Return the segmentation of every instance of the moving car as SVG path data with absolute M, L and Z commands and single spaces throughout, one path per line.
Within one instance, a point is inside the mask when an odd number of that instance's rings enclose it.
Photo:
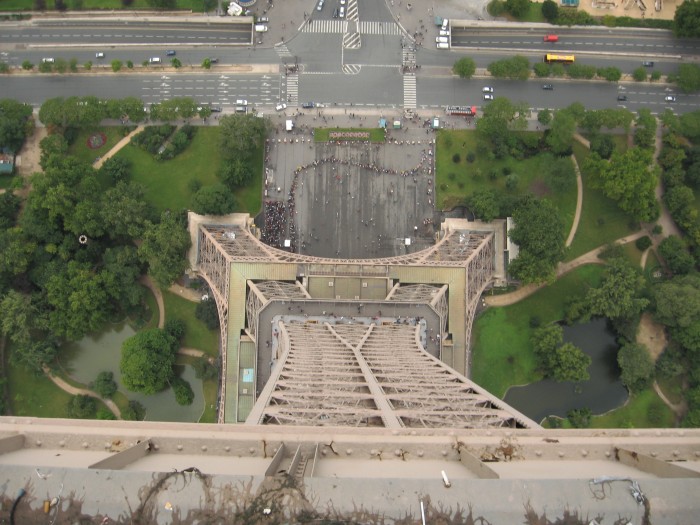
M 174 56 L 176 55 L 176 51 L 174 50 L 167 50 L 166 52 L 166 56 Z
M 317 7 L 317 11 L 321 11 L 323 9 L 324 1 L 325 0 L 320 0 Z
M 558 42 L 558 36 L 553 34 L 549 34 L 549 35 L 544 36 L 543 41 L 546 42 Z
M 212 64 L 218 63 L 219 62 L 219 58 L 213 57 L 209 57 L 209 62 Z
M 153 57 L 149 58 L 149 63 L 153 64 L 157 64 L 161 63 L 161 58 L 159 57 Z
M 484 100 L 493 100 L 494 98 L 495 97 L 491 94 L 484 94 L 483 96 Z
M 247 107 L 245 106 L 236 106 L 235 111 L 239 113 L 247 113 Z
M 676 96 L 674 95 L 668 95 L 663 99 L 667 102 L 676 102 Z
M 315 106 L 314 102 L 304 102 L 306 103 L 302 103 L 302 108 L 307 109 L 311 109 L 315 107 Z
M 105 56 L 104 52 L 96 52 L 95 57 L 98 59 L 103 59 Z
M 265 17 L 261 17 L 257 18 L 257 23 L 269 23 L 269 17 L 263 16 Z
M 643 61 L 642 64 L 645 67 L 654 67 L 654 62 L 652 61 Z
M 493 93 L 494 91 L 493 87 L 491 87 L 487 86 L 487 87 L 482 88 L 482 92 L 485 93 Z
M 222 107 L 220 106 L 212 106 L 210 109 L 212 113 L 219 113 L 223 111 Z
M 286 109 L 287 107 L 286 103 L 278 103 L 275 108 L 277 112 L 278 111 L 282 111 Z
M 341 6 L 339 10 L 339 16 L 340 18 L 344 18 L 345 16 L 345 7 L 343 6 Z
M 236 105 L 239 106 L 246 106 L 248 105 L 248 101 L 244 99 L 240 99 L 236 100 Z
M 54 63 L 55 61 L 56 60 L 52 57 L 48 57 L 46 58 L 42 58 L 42 62 L 45 63 Z
M 255 32 L 261 33 L 269 31 L 268 30 L 268 26 L 263 24 L 256 24 L 254 27 Z
M 554 88 L 552 84 L 543 84 L 542 87 L 543 90 L 553 90 Z
M 617 101 L 627 101 L 627 96 L 625 95 L 618 95 L 617 97 Z
M 340 0 L 340 4 L 341 6 L 345 6 L 346 4 L 346 0 Z

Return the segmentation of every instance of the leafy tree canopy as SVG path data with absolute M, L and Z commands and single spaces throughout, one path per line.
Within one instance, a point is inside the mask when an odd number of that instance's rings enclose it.
M 129 390 L 149 395 L 153 394 L 162 390 L 166 387 L 173 376 L 173 366 L 175 362 L 176 352 L 173 341 L 162 329 L 151 329 L 137 333 L 122 344 L 122 353 L 120 367 L 123 383 Z
M 189 234 L 184 225 L 177 221 L 175 215 L 166 211 L 161 217 L 160 223 L 156 224 L 149 223 L 145 231 L 142 245 L 138 249 L 139 254 L 143 260 L 147 261 L 149 266 L 149 272 L 160 287 L 167 288 L 174 281 L 184 273 L 188 266 L 185 253 L 191 244 Z
M 196 213 L 206 215 L 224 215 L 233 212 L 235 208 L 235 199 L 231 190 L 223 184 L 217 184 L 210 186 L 205 186 L 197 191 L 192 200 L 192 208 Z
M 454 74 L 458 75 L 461 78 L 471 78 L 474 74 L 476 70 L 476 66 L 475 62 L 472 58 L 468 57 L 463 57 L 458 60 L 454 64 L 452 69 Z
M 686 0 L 676 8 L 674 19 L 674 31 L 677 36 L 682 37 L 700 37 L 700 2 L 693 0 Z
M 18 152 L 21 148 L 27 136 L 32 132 L 34 123 L 32 117 L 32 108 L 29 104 L 25 104 L 11 99 L 0 99 L 0 147 L 7 147 L 14 152 Z
M 623 383 L 631 392 L 635 393 L 641 391 L 649 385 L 653 377 L 654 369 L 654 364 L 647 348 L 642 344 L 626 342 L 620 349 L 618 353 L 618 361 L 621 371 L 621 379 Z

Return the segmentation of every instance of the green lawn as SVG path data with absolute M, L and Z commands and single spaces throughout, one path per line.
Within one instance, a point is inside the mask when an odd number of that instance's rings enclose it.
M 0 175 L 0 189 L 7 189 L 11 188 L 14 180 L 18 178 L 18 176 L 4 175 Z
M 212 380 L 202 381 L 203 394 L 205 403 L 204 410 L 198 422 L 203 423 L 216 423 L 217 421 L 216 405 L 217 401 L 219 384 L 217 379 Z M 196 358 L 189 356 L 178 355 L 176 364 L 181 365 L 188 364 L 192 366 Z
M 567 255 L 567 259 L 571 260 L 593 249 L 622 237 L 638 229 L 632 219 L 619 209 L 616 203 L 604 195 L 601 190 L 592 188 L 587 176 L 582 169 L 583 189 L 583 200 L 582 211 L 577 233 Z M 576 142 L 572 148 L 581 169 L 585 160 L 589 154 L 589 150 Z
M 337 139 L 330 139 L 330 132 L 369 132 L 369 140 L 372 142 L 385 142 L 386 138 L 385 129 L 381 128 L 316 128 L 314 131 L 314 138 L 315 142 L 326 142 L 335 140 Z M 361 138 L 354 138 L 351 137 L 340 139 L 344 141 L 362 141 L 367 139 Z
M 97 158 L 105 154 L 125 136 L 126 128 L 119 126 L 108 126 L 90 130 L 81 130 L 78 135 L 76 140 L 69 148 L 70 154 L 87 163 L 92 164 Z M 88 140 L 92 135 L 99 133 L 103 133 L 106 137 L 106 142 L 100 148 L 92 149 L 88 146 Z
M 15 366 L 11 364 L 8 367 L 8 377 L 12 411 L 14 415 L 25 416 L 62 418 L 68 417 L 67 408 L 72 396 L 59 388 L 45 376 L 35 374 L 26 370 L 23 366 Z
M 626 405 L 607 414 L 593 417 L 591 426 L 595 428 L 664 428 L 673 427 L 675 418 L 673 413 L 663 402 L 653 390 L 650 388 L 630 398 Z
M 634 267 L 640 268 L 641 260 L 643 252 L 638 249 L 635 242 L 630 242 L 622 245 L 623 252 L 626 258 L 631 262 Z
M 133 181 L 144 186 L 147 200 L 160 212 L 167 209 L 174 210 L 190 208 L 192 193 L 190 186 L 191 181 L 196 180 L 203 186 L 218 183 L 217 173 L 222 160 L 218 150 L 218 141 L 219 129 L 215 127 L 199 127 L 189 147 L 174 159 L 169 161 L 157 161 L 147 152 L 130 144 L 123 148 L 118 155 L 130 161 L 133 166 Z M 253 178 L 247 186 L 234 192 L 239 211 L 255 215 L 261 210 L 262 196 L 263 149 L 254 153 Z
M 448 131 L 443 129 L 438 133 L 436 153 L 436 203 L 440 209 L 451 209 L 455 206 L 465 204 L 466 198 L 479 189 L 488 188 L 504 194 L 509 192 L 505 185 L 506 177 L 502 175 L 504 168 L 519 176 L 518 188 L 511 192 L 515 194 L 529 192 L 546 197 L 553 201 L 560 211 L 564 226 L 565 235 L 567 236 L 574 218 L 576 203 L 576 185 L 572 185 L 571 189 L 563 193 L 551 191 L 544 181 L 543 173 L 551 159 L 550 155 L 540 155 L 520 161 L 513 158 L 498 160 L 491 160 L 477 153 L 476 131 L 466 130 Z M 470 152 L 477 156 L 471 164 L 465 159 Z M 495 180 L 489 175 L 493 170 L 499 173 Z M 455 155 L 459 155 L 459 162 L 454 162 Z
M 535 361 L 530 342 L 532 331 L 530 320 L 534 313 L 542 324 L 563 319 L 565 303 L 572 297 L 582 294 L 590 287 L 595 287 L 600 283 L 603 267 L 598 265 L 588 265 L 579 268 L 560 278 L 557 282 L 540 290 L 531 296 L 511 306 L 489 308 L 475 321 L 473 331 L 473 364 L 471 372 L 471 378 L 494 395 L 502 397 L 509 386 L 525 384 L 541 379 L 535 370 Z
M 144 294 L 145 304 L 147 312 L 146 312 L 145 316 L 148 320 L 147 324 L 142 328 L 145 329 L 157 328 L 159 319 L 159 312 L 158 305 L 156 299 L 151 290 L 144 286 L 145 291 Z
M 657 378 L 657 382 L 663 393 L 671 402 L 676 404 L 681 403 L 684 397 L 683 376 L 682 374 L 672 378 Z
M 124 9 L 122 0 L 81 0 L 82 10 L 97 9 Z M 34 0 L 2 0 L 0 3 L 0 11 L 25 10 L 33 10 L 34 4 Z M 202 4 L 201 0 L 177 0 L 177 9 L 183 9 L 192 10 L 200 13 Z M 129 9 L 151 9 L 146 0 L 134 0 Z M 51 11 L 55 9 L 55 0 L 46 0 L 46 10 Z M 73 9 L 74 0 L 67 0 L 66 4 Z
M 213 357 L 218 357 L 219 335 L 219 330 L 209 330 L 202 322 L 195 318 L 195 312 L 196 304 L 168 291 L 163 291 L 163 297 L 165 305 L 165 317 L 166 321 L 172 318 L 180 319 L 185 322 L 186 327 L 186 331 L 182 346 L 189 347 L 201 350 Z

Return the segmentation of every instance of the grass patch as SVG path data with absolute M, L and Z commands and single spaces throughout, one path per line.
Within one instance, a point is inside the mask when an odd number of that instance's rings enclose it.
M 672 403 L 677 404 L 681 403 L 684 400 L 683 375 L 679 375 L 673 378 L 657 378 L 657 382 L 663 393 Z
M 436 152 L 436 203 L 441 210 L 449 210 L 458 205 L 464 205 L 469 197 L 478 189 L 491 189 L 501 194 L 505 193 L 520 194 L 529 192 L 552 200 L 559 210 L 564 224 L 564 232 L 566 237 L 573 222 L 576 205 L 576 187 L 575 182 L 567 192 L 554 192 L 546 185 L 543 174 L 547 172 L 547 167 L 552 157 L 548 155 L 539 155 L 520 161 L 513 158 L 490 160 L 483 154 L 477 154 L 477 136 L 474 130 L 460 130 L 452 131 L 442 130 L 438 132 Z M 506 177 L 504 173 L 516 174 L 518 178 L 518 188 L 511 190 L 506 189 Z M 474 161 L 470 163 L 466 159 L 471 153 L 475 156 Z
M 195 316 L 195 312 L 196 304 L 168 291 L 163 291 L 163 298 L 165 306 L 165 316 L 166 322 L 170 319 L 174 318 L 182 320 L 186 326 L 186 332 L 181 345 L 185 347 L 195 348 L 204 352 L 208 355 L 214 357 L 218 357 L 218 350 L 219 334 L 218 330 L 210 330 L 200 321 Z
M 121 0 L 82 0 L 82 10 L 99 9 L 111 9 L 122 10 L 124 7 Z M 0 11 L 27 10 L 33 10 L 34 6 L 34 0 L 2 0 L 0 3 Z M 178 9 L 192 10 L 195 12 L 202 12 L 202 4 L 201 0 L 177 0 L 176 5 Z M 149 5 L 146 0 L 134 0 L 129 9 L 152 9 Z M 50 11 L 55 9 L 55 0 L 46 0 L 46 11 Z M 69 8 L 72 3 L 68 2 Z
M 146 312 L 144 317 L 149 319 L 143 329 L 148 329 L 157 328 L 159 319 L 159 310 L 157 302 L 155 297 L 151 290 L 144 286 L 145 291 L 144 294 L 144 299 Z
M 668 428 L 674 426 L 675 417 L 673 413 L 663 402 L 653 390 L 650 388 L 630 398 L 626 405 L 601 416 L 593 416 L 591 427 L 596 428 Z
M 330 132 L 345 132 L 354 133 L 358 132 L 363 133 L 369 132 L 369 141 L 376 143 L 381 143 L 385 142 L 386 136 L 386 131 L 382 128 L 318 128 L 314 130 L 314 138 L 315 142 L 326 142 L 338 140 L 347 141 L 363 141 L 368 140 L 366 136 L 362 137 L 345 137 L 341 139 L 330 139 Z
M 589 287 L 595 287 L 600 283 L 603 267 L 598 265 L 587 265 L 578 268 L 563 277 L 553 284 L 542 289 L 519 303 L 505 307 L 491 308 L 487 310 L 475 321 L 473 331 L 473 363 L 471 374 L 473 380 L 496 396 L 502 397 L 509 386 L 525 384 L 541 379 L 536 370 L 535 360 L 530 340 L 533 329 L 529 324 L 534 311 L 542 324 L 563 319 L 565 303 L 572 297 L 584 294 Z
M 7 368 L 10 394 L 10 403 L 13 415 L 55 418 L 68 418 L 67 409 L 72 396 L 59 388 L 44 375 L 39 375 L 21 366 L 9 364 Z
M 0 189 L 7 189 L 11 188 L 15 179 L 19 178 L 19 176 L 15 175 L 0 175 Z
M 200 423 L 217 423 L 217 417 L 216 406 L 218 395 L 218 380 L 212 380 L 202 381 L 202 388 L 204 399 L 204 410 L 198 421 Z M 178 365 L 193 365 L 196 359 L 191 356 L 178 355 L 176 363 Z
M 625 258 L 631 262 L 633 266 L 639 268 L 641 264 L 641 260 L 643 252 L 639 250 L 636 246 L 635 242 L 630 242 L 623 245 L 622 248 Z
M 616 203 L 604 195 L 601 190 L 592 188 L 588 177 L 582 170 L 583 190 L 583 202 L 579 226 L 575 237 L 567 255 L 567 260 L 571 260 L 591 250 L 625 236 L 637 229 L 632 218 L 620 210 Z M 579 167 L 582 168 L 586 159 L 591 152 L 575 141 L 573 148 Z
M 131 161 L 133 168 L 132 180 L 144 186 L 146 200 L 154 206 L 159 213 L 165 210 L 178 210 L 189 208 L 193 194 L 190 188 L 191 181 L 197 180 L 202 186 L 212 185 L 218 183 L 217 173 L 222 161 L 218 148 L 219 129 L 215 127 L 198 127 L 197 132 L 186 150 L 170 161 L 157 161 L 147 152 L 131 144 L 123 148 L 117 155 Z M 235 191 L 237 210 L 255 215 L 260 211 L 262 204 L 262 190 L 263 152 L 261 147 L 253 156 L 253 177 L 248 185 Z
M 117 126 L 108 126 L 89 130 L 80 130 L 75 141 L 69 148 L 69 153 L 80 160 L 86 163 L 91 164 L 99 157 L 103 156 L 111 150 L 125 135 L 125 127 Z M 105 135 L 106 139 L 105 143 L 99 148 L 95 149 L 91 149 L 87 144 L 89 138 L 95 133 L 101 133 Z

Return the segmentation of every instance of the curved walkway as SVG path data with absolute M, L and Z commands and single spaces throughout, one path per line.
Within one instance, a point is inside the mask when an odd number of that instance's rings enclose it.
M 575 237 L 579 224 L 582 210 L 583 200 L 583 193 L 582 178 L 578 164 L 574 155 L 572 153 L 571 158 L 575 170 L 577 185 L 577 201 L 575 214 L 569 235 L 565 243 L 565 247 L 569 247 L 572 243 Z
M 165 318 L 165 310 L 162 292 L 148 275 L 142 275 L 139 280 L 139 282 L 148 288 L 153 294 L 157 302 L 159 311 L 159 315 L 158 328 L 164 328 Z
M 102 401 L 112 412 L 118 419 L 121 419 L 121 413 L 119 407 L 110 399 L 105 399 L 103 398 L 93 391 L 88 389 L 79 388 L 69 384 L 63 379 L 52 374 L 50 369 L 44 365 L 43 369 L 45 374 L 53 383 L 66 392 L 72 395 L 86 395 Z
M 677 404 L 671 402 L 666 396 L 658 384 L 656 380 L 653 383 L 653 388 L 661 400 L 673 411 L 677 418 L 681 418 L 685 415 L 686 411 L 686 407 L 684 402 Z

